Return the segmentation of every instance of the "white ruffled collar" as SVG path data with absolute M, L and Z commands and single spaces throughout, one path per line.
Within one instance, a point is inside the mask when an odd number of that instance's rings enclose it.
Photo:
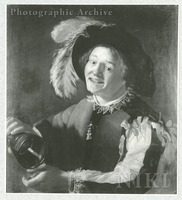
M 125 107 L 127 102 L 129 102 L 134 98 L 134 94 L 133 91 L 128 89 L 125 94 L 118 98 L 103 105 L 100 105 L 95 95 L 89 96 L 87 96 L 87 99 L 88 101 L 93 103 L 93 110 L 97 110 L 97 113 L 102 113 L 104 114 L 108 112 L 111 114 L 116 110 L 120 110 L 123 105 Z

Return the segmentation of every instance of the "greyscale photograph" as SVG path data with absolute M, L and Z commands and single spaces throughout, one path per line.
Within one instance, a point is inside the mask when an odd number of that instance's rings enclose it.
M 6 141 L 6 193 L 29 193 L 92 194 L 177 194 L 177 131 L 178 67 L 178 5 L 77 5 L 11 4 L 6 6 L 7 40 L 7 76 Z

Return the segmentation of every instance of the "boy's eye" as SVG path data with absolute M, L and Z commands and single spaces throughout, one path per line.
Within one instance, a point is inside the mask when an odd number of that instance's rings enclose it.
M 95 60 L 91 60 L 88 62 L 92 65 L 95 65 L 96 63 L 96 61 Z
M 106 68 L 108 71 L 112 70 L 112 67 L 110 66 L 106 66 Z

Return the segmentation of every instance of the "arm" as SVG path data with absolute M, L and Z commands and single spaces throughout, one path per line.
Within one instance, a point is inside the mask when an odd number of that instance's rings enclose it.
M 151 156 L 148 151 L 150 148 L 152 151 L 153 145 L 151 147 L 151 140 L 153 136 L 151 136 L 157 132 L 152 128 L 155 124 L 150 122 L 146 116 L 141 122 L 142 117 L 138 117 L 131 125 L 126 122 L 124 122 L 120 125 L 126 129 L 126 134 L 121 136 L 119 147 L 120 159 L 123 155 L 123 146 L 126 141 L 126 148 L 127 152 L 123 160 L 119 160 L 113 171 L 105 173 L 99 171 L 87 170 L 82 170 L 71 173 L 72 178 L 77 186 L 78 181 L 78 186 L 76 190 L 72 189 L 75 192 L 80 192 L 79 190 L 84 191 L 84 185 L 86 190 L 93 193 L 142 193 L 148 191 L 145 188 L 146 180 L 141 180 L 140 185 L 142 189 L 135 189 L 134 187 L 136 183 L 136 178 L 139 174 L 145 177 L 146 174 L 142 175 L 142 173 L 153 173 L 155 166 L 152 168 L 146 166 L 144 167 L 144 162 L 146 164 L 145 155 Z M 165 134 L 162 133 L 163 127 L 161 127 L 161 131 L 160 138 Z M 162 144 L 162 140 L 159 140 L 160 144 Z M 159 154 L 161 152 L 154 152 Z M 145 167 L 148 167 L 147 171 L 144 171 L 147 169 Z
M 87 170 L 82 170 L 79 172 L 72 172 L 73 179 L 77 182 L 77 179 L 81 180 L 85 185 L 90 187 L 93 192 L 99 192 L 99 193 L 104 192 L 111 193 L 115 192 L 120 184 L 129 182 L 135 179 L 143 165 L 145 154 L 151 143 L 151 124 L 146 117 L 141 123 L 141 119 L 139 116 L 136 121 L 137 121 L 137 125 L 132 124 L 135 128 L 128 128 L 126 122 L 120 125 L 126 129 L 126 135 L 121 136 L 119 148 L 120 158 L 123 156 L 123 147 L 126 140 L 126 148 L 127 152 L 123 160 L 119 160 L 113 171 L 105 173 L 99 171 Z M 99 190 L 100 187 L 100 191 Z
M 98 193 L 123 193 L 123 190 L 121 190 L 120 184 L 129 182 L 135 179 L 143 165 L 143 161 L 145 153 L 149 146 L 151 141 L 151 130 L 150 125 L 147 124 L 148 119 L 144 119 L 139 125 L 136 129 L 138 134 L 132 130 L 134 129 L 127 129 L 126 125 L 121 125 L 126 128 L 126 137 L 123 135 L 120 140 L 119 150 L 121 158 L 123 155 L 123 148 L 125 140 L 126 142 L 126 146 L 127 152 L 124 159 L 118 161 L 118 163 L 112 172 L 104 173 L 100 171 L 86 170 L 78 170 L 72 171 L 67 173 L 58 169 L 53 168 L 55 167 L 46 166 L 44 171 L 40 165 L 40 169 L 36 169 L 28 171 L 28 173 L 33 174 L 37 172 L 39 174 L 29 180 L 24 180 L 24 184 L 28 187 L 32 187 L 40 191 L 43 191 L 43 188 L 46 188 L 46 184 L 52 180 L 52 177 L 59 182 L 59 176 L 61 178 L 58 174 L 63 174 L 65 181 L 67 176 L 67 182 L 64 184 L 69 185 L 66 190 L 75 193 L 82 192 L 82 189 L 87 192 Z M 40 181 L 43 185 L 42 190 L 40 187 Z M 52 187 L 53 183 L 52 182 L 49 189 Z M 56 188 L 61 190 L 61 184 L 60 188 Z M 127 192 L 131 194 L 131 191 Z
M 46 119 L 41 120 L 35 123 L 34 126 L 36 128 L 37 128 L 39 132 L 40 130 L 39 134 L 46 137 L 46 135 L 53 132 L 54 135 L 54 131 L 52 130 L 58 130 L 64 132 L 70 117 L 76 105 L 72 105 L 64 111 L 62 111 L 55 115 L 50 116 Z
M 67 125 L 70 117 L 76 105 L 72 105 L 72 106 L 54 116 L 50 116 L 49 118 L 42 120 L 36 123 L 34 126 L 38 131 L 41 135 L 46 143 L 48 149 L 48 153 L 46 157 L 46 163 L 49 164 L 56 166 L 62 169 L 64 169 L 66 164 L 66 156 L 64 151 L 65 147 L 66 134 L 67 130 Z
M 50 182 L 48 190 L 54 189 L 54 182 L 57 181 L 59 187 L 56 187 L 56 190 L 60 191 L 63 189 L 70 192 L 77 193 L 83 192 L 96 193 L 136 193 L 135 189 L 131 183 L 136 177 L 139 174 L 144 162 L 144 159 L 146 152 L 150 145 L 152 132 L 151 129 L 151 124 L 146 117 L 141 123 L 141 118 L 137 118 L 137 123 L 133 123 L 131 126 L 126 123 L 122 123 L 122 127 L 126 128 L 126 132 L 125 136 L 122 136 L 120 140 L 119 151 L 121 158 L 123 155 L 123 144 L 126 140 L 126 146 L 127 152 L 124 159 L 118 161 L 118 163 L 112 172 L 102 173 L 104 172 L 89 170 L 77 170 L 69 172 L 65 172 L 55 168 L 47 165 L 44 170 L 40 169 L 32 170 L 28 172 L 34 174 L 35 172 L 40 170 L 40 173 L 36 176 L 29 180 L 24 180 L 24 184 L 28 187 L 32 187 L 42 192 L 45 189 L 48 182 Z M 48 181 L 54 179 L 56 181 Z M 40 185 L 40 181 L 41 183 L 41 188 Z

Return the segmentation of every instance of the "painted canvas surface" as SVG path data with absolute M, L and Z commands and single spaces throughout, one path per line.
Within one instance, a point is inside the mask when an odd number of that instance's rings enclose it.
M 176 159 L 177 151 L 176 137 L 177 105 L 178 40 L 178 5 L 173 5 L 7 5 L 7 117 L 13 117 L 33 127 L 39 121 L 66 110 L 64 116 L 59 116 L 63 121 L 58 123 L 64 132 L 73 128 L 67 124 L 71 115 L 73 124 L 78 122 L 77 127 L 82 128 L 86 143 L 82 143 L 76 134 L 68 144 L 75 146 L 72 155 L 76 161 L 72 165 L 66 163 L 68 153 L 58 147 L 66 146 L 64 135 L 60 140 L 57 131 L 54 138 L 46 135 L 46 140 L 50 141 L 52 148 L 47 159 L 49 165 L 66 172 L 71 171 L 76 174 L 75 170 L 82 167 L 81 172 L 82 182 L 72 184 L 72 180 L 68 176 L 70 190 L 58 190 L 56 186 L 50 187 L 46 186 L 42 189 L 39 184 L 27 187 L 26 182 L 38 176 L 34 171 L 32 177 L 27 175 L 27 170 L 19 164 L 14 155 L 7 150 L 6 173 L 6 193 L 44 192 L 49 193 L 59 193 L 80 192 L 92 194 L 96 193 L 155 194 L 177 194 L 177 163 Z M 109 107 L 109 109 L 118 110 L 110 113 L 113 117 L 104 114 L 110 110 L 101 110 L 105 117 L 98 121 L 96 133 L 102 128 L 101 134 L 95 134 L 94 141 L 98 139 L 99 143 L 90 143 L 89 134 L 93 126 L 89 129 L 91 114 L 87 115 L 89 111 L 88 100 L 85 104 L 83 99 L 87 98 L 89 85 L 85 86 L 85 80 L 81 78 L 79 69 L 74 67 L 66 71 L 68 63 L 63 59 L 71 59 L 67 62 L 78 62 L 72 60 L 72 56 L 78 57 L 83 48 L 88 49 L 87 40 L 80 44 L 81 48 L 77 48 L 76 53 L 72 53 L 71 39 L 72 37 L 74 45 L 78 35 L 84 34 L 80 24 L 73 21 L 79 19 L 83 20 L 82 24 L 95 22 L 89 20 L 101 21 L 107 24 L 116 24 L 122 27 L 130 34 L 139 40 L 143 50 L 150 58 L 153 68 L 150 72 L 140 69 L 139 77 L 143 80 L 145 75 L 149 77 L 140 88 L 133 87 L 138 91 L 147 84 L 152 75 L 155 79 L 152 95 L 143 95 L 137 94 L 142 101 L 147 103 L 147 110 L 155 110 L 155 114 L 148 112 L 142 116 L 142 121 L 146 116 L 154 123 L 153 128 L 157 132 L 156 124 L 160 124 L 167 132 L 160 130 L 158 136 L 159 141 L 164 141 L 162 153 L 157 152 L 147 155 L 151 158 L 146 165 L 150 167 L 156 164 L 156 172 L 151 175 L 150 170 L 145 172 L 145 186 L 139 184 L 140 180 L 130 178 L 123 181 L 122 178 L 116 181 L 108 180 L 109 174 L 126 159 L 128 150 L 126 146 L 122 148 L 131 138 L 126 135 L 119 136 L 121 126 L 115 129 L 116 123 L 122 124 L 125 114 L 118 113 L 124 108 L 122 103 L 118 109 Z M 85 155 L 86 149 L 91 144 L 93 150 L 97 145 L 97 150 L 87 154 L 86 157 L 93 157 L 85 169 L 82 165 L 82 159 Z M 61 23 L 73 18 L 72 29 L 66 26 L 59 35 L 60 29 L 53 29 Z M 120 34 L 117 38 L 111 31 L 110 36 L 113 46 L 120 42 Z M 133 52 L 133 43 L 128 35 L 128 39 L 122 39 L 128 42 L 124 47 Z M 97 78 L 90 78 L 99 88 L 103 81 L 97 74 Z M 60 77 L 60 69 L 49 71 L 61 63 L 63 63 L 64 72 Z M 100 37 L 100 41 L 105 44 L 102 35 L 98 35 L 95 40 L 88 42 L 90 46 Z M 37 131 L 44 130 L 52 134 L 46 124 Z M 72 97 L 69 89 L 73 84 L 76 91 Z M 64 82 L 64 73 L 73 73 Z M 104 47 L 100 47 L 98 59 L 102 59 L 102 51 Z M 152 154 L 159 155 L 157 163 L 152 158 Z M 65 90 L 66 87 L 70 92 L 60 95 L 59 91 Z M 97 33 L 97 28 L 92 30 L 87 29 L 87 33 Z M 92 174 L 82 173 L 84 171 L 96 171 L 96 175 Z M 138 50 L 136 50 L 136 57 L 133 67 L 138 61 Z M 115 142 L 117 145 L 118 155 L 115 155 Z M 70 189 L 76 185 L 81 189 Z M 135 161 L 141 156 L 129 159 Z M 156 143 L 150 143 L 149 148 L 154 144 L 154 150 Z M 65 48 L 67 52 L 63 55 L 61 54 Z M 145 162 L 143 158 L 140 171 Z M 132 120 L 130 130 L 134 128 Z M 123 61 L 127 67 L 124 54 Z M 26 180 L 22 184 L 22 176 Z M 118 135 L 113 136 L 117 129 Z M 102 45 L 97 40 L 96 45 Z M 130 111 L 125 111 L 127 117 Z M 130 134 L 140 134 L 134 131 Z M 78 29 L 83 33 L 77 34 Z M 126 134 L 128 129 L 124 126 Z M 100 24 L 95 27 L 105 26 Z M 141 108 L 145 108 L 142 102 Z M 78 113 L 73 109 L 79 109 Z M 132 119 L 138 119 L 139 115 Z M 94 116 L 95 122 L 98 116 Z M 90 102 L 94 101 L 91 96 Z M 128 165 L 124 170 L 128 170 Z M 131 56 L 135 57 L 134 52 Z M 93 65 L 95 61 L 91 60 Z

